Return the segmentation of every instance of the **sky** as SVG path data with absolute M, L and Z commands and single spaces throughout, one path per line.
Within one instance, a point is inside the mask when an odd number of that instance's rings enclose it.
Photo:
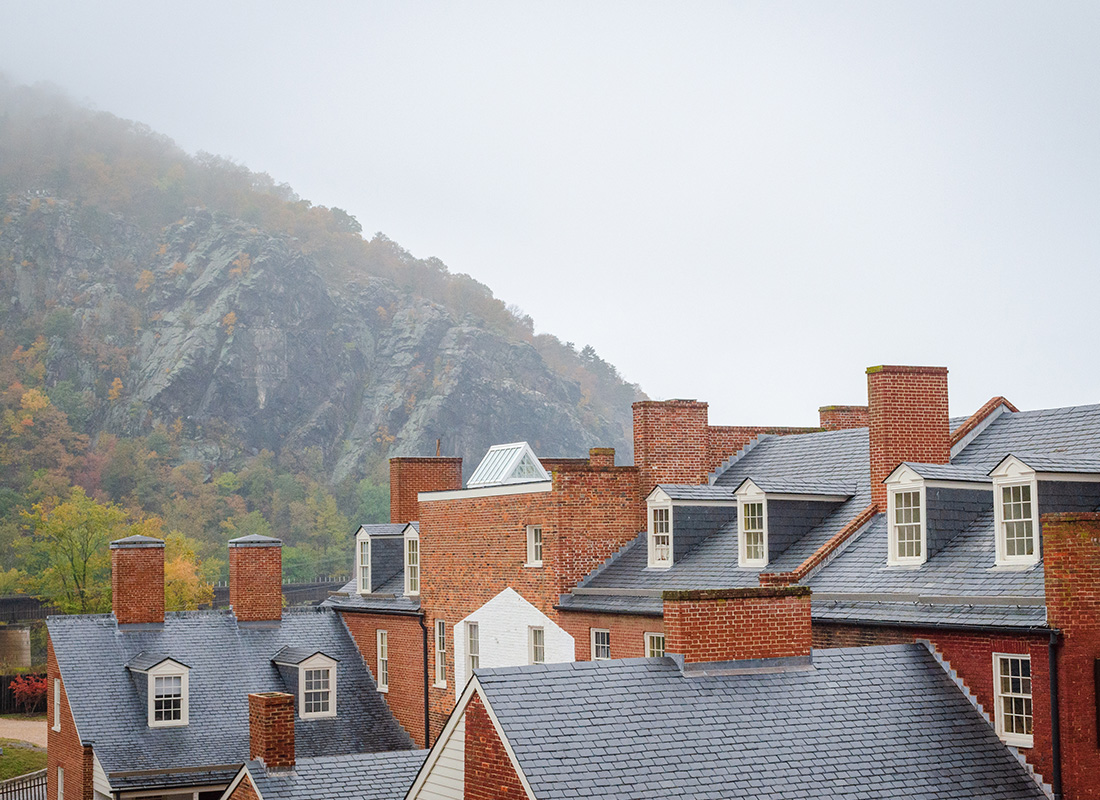
M 819 405 L 866 403 L 865 367 L 882 363 L 948 366 L 952 415 L 966 415 L 997 394 L 1023 409 L 1100 403 L 1096 326 L 1100 281 L 1100 4 L 1093 2 L 516 2 L 94 2 L 0 0 L 0 72 L 21 83 L 53 82 L 81 103 L 150 125 L 188 150 L 217 153 L 291 185 L 303 198 L 355 214 L 367 237 L 380 230 L 418 257 L 437 256 L 456 273 L 468 273 L 535 319 L 536 331 L 588 345 L 655 399 L 692 398 L 709 401 L 711 424 L 814 425 Z

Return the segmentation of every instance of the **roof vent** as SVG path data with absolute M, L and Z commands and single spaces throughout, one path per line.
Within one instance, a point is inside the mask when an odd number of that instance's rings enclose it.
M 467 483 L 467 488 L 474 488 L 551 480 L 550 476 L 542 466 L 529 445 L 524 442 L 496 445 L 491 447 Z

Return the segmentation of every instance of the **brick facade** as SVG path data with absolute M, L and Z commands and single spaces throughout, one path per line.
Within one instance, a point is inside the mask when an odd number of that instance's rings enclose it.
M 664 624 L 661 617 L 619 614 L 602 614 L 586 612 L 562 612 L 560 616 L 560 624 L 575 640 L 575 660 L 580 661 L 591 660 L 591 629 L 607 629 L 610 633 L 611 658 L 634 658 L 647 656 L 645 648 L 645 633 L 664 633 Z
M 788 587 L 683 591 L 665 591 L 664 596 L 664 623 L 667 653 L 682 654 L 687 662 L 702 662 L 807 656 L 811 651 L 810 590 L 807 586 Z
M 111 563 L 112 609 L 119 625 L 164 622 L 165 605 L 164 582 L 164 542 L 146 537 L 131 537 L 110 543 Z
M 527 800 L 527 794 L 506 750 L 478 694 L 475 692 L 465 709 L 465 751 L 464 800 Z
M 229 795 L 228 800 L 260 800 L 259 795 L 250 777 L 246 774 Z
M 289 768 L 295 764 L 295 698 L 290 694 L 281 692 L 249 693 L 250 759 L 259 759 L 268 769 Z
M 882 482 L 902 461 L 947 464 L 950 456 L 947 369 L 942 367 L 878 366 L 867 369 L 869 412 L 870 479 L 873 501 L 883 513 L 887 508 L 887 488 Z
M 47 713 L 47 800 L 58 800 L 57 773 L 58 767 L 64 768 L 65 800 L 93 800 L 93 760 L 92 747 L 82 746 L 68 702 L 62 681 L 60 712 L 60 731 L 55 731 L 53 727 L 54 715 L 54 680 L 61 677 L 52 645 L 48 642 L 47 661 L 47 688 L 48 692 Z
M 405 523 L 418 521 L 418 492 L 462 489 L 462 458 L 391 458 L 390 463 L 390 523 Z
M 280 620 L 282 615 L 282 600 L 281 542 L 273 538 L 266 542 L 244 541 L 240 539 L 229 541 L 229 564 L 230 604 L 238 622 Z
M 383 696 L 394 716 L 418 746 L 425 746 L 424 714 L 423 633 L 417 616 L 344 611 L 342 617 L 373 677 L 377 680 L 377 631 L 387 630 L 389 690 Z M 443 720 L 439 720 L 438 727 L 433 726 L 437 733 L 441 729 Z
M 824 430 L 838 430 L 867 427 L 869 426 L 869 406 L 832 405 L 819 407 L 819 413 L 820 427 Z

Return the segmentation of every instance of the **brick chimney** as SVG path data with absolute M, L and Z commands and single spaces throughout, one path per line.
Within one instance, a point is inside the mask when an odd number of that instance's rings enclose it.
M 164 541 L 151 537 L 135 535 L 110 542 L 111 562 L 112 609 L 119 625 L 150 623 L 163 623 L 165 611 L 164 570 Z
M 869 427 L 869 406 L 831 405 L 819 407 L 819 413 L 820 427 L 825 430 L 836 430 Z
M 867 368 L 869 412 L 870 477 L 873 501 L 883 513 L 887 507 L 887 490 L 882 482 L 902 461 L 947 464 L 950 457 L 950 437 L 948 407 L 947 368 L 941 367 L 894 366 L 879 366 Z
M 708 403 L 677 399 L 665 401 L 641 401 L 633 403 L 634 463 L 639 470 L 640 490 L 644 498 L 658 483 L 701 484 L 707 482 L 709 433 L 708 426 Z
M 417 496 L 419 492 L 454 490 L 462 488 L 462 458 L 390 458 L 390 523 L 407 523 L 419 520 Z
M 589 465 L 592 467 L 615 467 L 615 452 L 614 448 L 591 448 L 589 452 Z
M 267 769 L 289 769 L 295 765 L 294 697 L 290 694 L 279 692 L 249 693 L 250 759 L 262 761 Z
M 666 640 L 666 653 L 682 654 L 686 662 L 717 662 L 747 659 L 762 659 L 810 656 L 812 644 L 810 609 L 811 588 L 802 586 L 711 590 L 667 591 L 663 593 L 664 625 Z
M 229 561 L 230 603 L 234 614 L 239 622 L 276 621 L 281 619 L 282 606 L 281 541 L 275 538 L 259 535 L 250 535 L 229 541 Z

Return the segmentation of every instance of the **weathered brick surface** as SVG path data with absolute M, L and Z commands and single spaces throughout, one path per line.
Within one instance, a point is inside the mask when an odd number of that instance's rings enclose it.
M 280 620 L 282 611 L 282 596 L 281 545 L 257 546 L 252 545 L 236 546 L 230 542 L 229 555 L 230 602 L 234 614 L 239 621 Z
M 93 761 L 92 748 L 82 746 L 68 702 L 62 680 L 60 731 L 53 731 L 54 709 L 54 679 L 61 677 L 51 641 L 48 642 L 47 661 L 47 678 L 48 690 L 47 713 L 47 800 L 57 800 L 57 767 L 63 767 L 65 777 L 65 800 L 93 800 Z
M 872 490 L 872 500 L 882 512 L 887 510 L 887 490 L 882 481 L 901 463 L 906 461 L 941 464 L 947 464 L 950 456 L 947 369 L 939 367 L 897 366 L 880 366 L 867 369 L 869 409 L 870 478 Z
M 810 592 L 807 587 L 792 587 L 664 592 L 664 627 L 666 634 L 666 652 L 682 654 L 687 662 L 709 662 L 742 659 L 772 658 L 809 655 L 811 649 Z
M 479 697 L 476 692 L 465 710 L 465 761 L 464 800 L 527 800 L 527 794 L 502 742 L 499 737 Z
M 294 735 L 295 699 L 291 694 L 279 692 L 249 693 L 250 759 L 259 759 L 269 768 L 292 767 L 295 762 L 295 739 Z
M 819 407 L 819 413 L 820 427 L 825 430 L 837 430 L 866 427 L 869 425 L 869 406 L 832 405 Z
M 164 575 L 164 543 L 154 544 L 150 542 L 137 546 L 111 543 L 111 563 L 112 609 L 119 624 L 155 623 L 163 622 L 165 610 Z
M 418 520 L 417 497 L 419 492 L 452 490 L 462 488 L 462 458 L 390 458 L 390 523 L 406 523 Z
M 647 656 L 644 637 L 646 633 L 662 633 L 664 629 L 663 619 L 656 617 L 616 614 L 600 614 L 584 612 L 566 612 L 560 614 L 560 624 L 575 640 L 575 657 L 577 661 L 591 660 L 591 629 L 605 629 L 610 632 L 611 658 L 634 658 Z
M 1097 729 L 1098 699 L 1095 689 L 1094 666 L 1100 657 L 1100 513 L 1063 513 L 1042 515 L 1043 555 L 1048 624 L 1063 633 L 1058 650 L 1059 696 L 1064 795 L 1071 800 L 1100 798 L 1100 733 Z
M 908 643 L 921 639 L 930 641 L 952 667 L 975 696 L 990 720 L 995 719 L 993 653 L 1010 653 L 1029 654 L 1031 658 L 1033 698 L 1034 747 L 1019 750 L 1039 774 L 1049 781 L 1051 765 L 1051 730 L 1047 638 L 1037 634 L 1010 634 L 975 632 L 957 632 L 929 629 L 819 623 L 813 625 L 813 647 L 820 648 L 867 646 Z M 1073 795 L 1066 792 L 1068 800 L 1091 795 Z
M 424 711 L 423 634 L 417 617 L 358 612 L 342 612 L 342 616 L 372 676 L 377 680 L 377 630 L 387 630 L 389 690 L 382 695 L 397 720 L 418 745 L 425 746 Z M 433 634 L 429 626 L 429 638 Z
M 259 795 L 254 786 L 250 778 L 246 775 L 238 784 L 230 794 L 228 800 L 260 800 Z

